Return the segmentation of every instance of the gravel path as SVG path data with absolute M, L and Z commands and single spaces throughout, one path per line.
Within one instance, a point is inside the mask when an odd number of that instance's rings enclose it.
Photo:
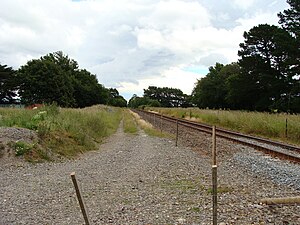
M 163 139 L 148 136 L 141 131 L 136 135 L 124 134 L 121 126 L 116 134 L 110 137 L 97 151 L 86 153 L 76 160 L 59 163 L 52 163 L 32 164 L 24 162 L 6 163 L 0 162 L 0 225 L 27 224 L 83 224 L 83 220 L 78 204 L 70 176 L 71 172 L 75 171 L 87 206 L 91 224 L 211 224 L 211 196 L 210 192 L 211 170 L 209 156 L 200 153 L 184 146 L 175 147 L 173 140 Z M 300 193 L 295 188 L 270 181 L 263 176 L 257 176 L 246 167 L 241 167 L 243 156 L 240 150 L 236 157 L 241 160 L 236 162 L 231 158 L 221 162 L 218 170 L 220 191 L 219 198 L 219 221 L 228 224 L 300 224 L 299 213 L 300 209 L 298 205 L 269 207 L 259 205 L 258 200 L 263 197 L 277 196 L 288 193 L 295 195 Z M 243 148 L 238 145 L 231 148 Z

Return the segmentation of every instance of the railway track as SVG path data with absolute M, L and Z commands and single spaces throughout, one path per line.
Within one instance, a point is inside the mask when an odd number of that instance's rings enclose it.
M 279 142 L 263 138 L 232 131 L 220 128 L 216 128 L 216 133 L 217 137 L 223 138 L 240 144 L 249 146 L 268 154 L 281 159 L 285 159 L 296 163 L 300 163 L 300 147 Z M 148 117 L 149 122 L 157 120 L 162 120 L 167 121 L 173 123 L 177 123 L 182 126 L 201 132 L 212 134 L 212 126 L 205 124 L 184 119 L 180 119 L 163 115 L 153 112 L 146 111 L 140 110 L 132 110 L 137 113 L 143 117 Z

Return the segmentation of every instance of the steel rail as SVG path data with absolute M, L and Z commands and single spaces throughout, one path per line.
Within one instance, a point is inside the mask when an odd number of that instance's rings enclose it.
M 298 154 L 300 153 L 300 148 L 296 146 L 283 143 L 250 135 L 243 134 L 238 132 L 228 130 L 221 128 L 216 128 L 216 134 L 217 136 L 237 143 L 251 147 L 282 159 L 287 159 L 294 162 L 300 163 L 300 156 L 295 155 L 287 152 L 283 152 L 253 143 L 250 143 L 236 138 L 244 138 L 248 140 L 253 140 L 257 142 L 264 143 L 270 145 L 275 146 L 295 152 Z M 167 121 L 175 123 L 178 120 L 178 124 L 198 131 L 203 132 L 210 134 L 212 133 L 212 126 L 202 123 L 187 120 L 173 117 L 171 117 L 152 112 L 141 110 L 132 110 L 138 113 L 139 112 L 154 116 L 158 116 L 162 118 Z

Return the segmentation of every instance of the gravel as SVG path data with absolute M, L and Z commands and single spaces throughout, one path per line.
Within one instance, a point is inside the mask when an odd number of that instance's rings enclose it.
M 70 176 L 71 172 L 75 171 L 88 211 L 91 224 L 211 224 L 212 218 L 211 189 L 211 176 L 210 155 L 206 151 L 209 147 L 209 135 L 199 133 L 196 140 L 192 138 L 194 134 L 188 130 L 181 130 L 182 137 L 179 141 L 179 146 L 175 147 L 174 140 L 147 136 L 142 130 L 136 135 L 124 134 L 121 126 L 117 133 L 113 135 L 96 151 L 86 153 L 75 160 L 70 161 L 35 164 L 19 161 L 4 163 L 4 158 L 0 159 L 0 225 L 27 224 L 84 224 Z M 299 186 L 299 166 L 267 158 L 262 154 L 256 152 L 249 148 L 220 139 L 217 143 L 219 154 L 218 176 L 220 191 L 218 198 L 219 223 L 228 224 L 300 224 L 299 214 L 300 210 L 299 205 L 274 206 L 270 207 L 258 204 L 261 198 L 287 195 L 292 196 L 300 195 Z M 191 134 L 189 143 L 193 143 L 191 147 L 184 147 L 188 144 L 182 138 Z M 273 164 L 273 176 L 266 168 L 270 160 Z M 286 177 L 286 182 L 279 182 L 282 176 Z M 295 173 L 290 177 L 291 170 Z M 166 129 L 168 124 L 163 124 Z M 276 179 L 268 179 L 272 176 Z M 282 173 L 275 173 L 282 170 Z

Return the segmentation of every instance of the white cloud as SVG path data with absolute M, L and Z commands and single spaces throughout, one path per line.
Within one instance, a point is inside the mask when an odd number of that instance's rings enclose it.
M 239 7 L 243 9 L 246 9 L 254 5 L 255 4 L 255 0 L 234 0 L 234 3 Z
M 104 0 L 82 1 L 60 0 L 46 0 L 42 1 L 32 0 L 1 0 L 2 11 L 0 17 L 0 63 L 7 64 L 16 68 L 33 58 L 37 58 L 48 53 L 61 50 L 77 61 L 81 67 L 85 68 L 96 74 L 100 82 L 109 87 L 120 87 L 121 94 L 131 92 L 141 93 L 143 88 L 147 88 L 151 83 L 160 86 L 170 86 L 180 88 L 186 93 L 190 93 L 198 74 L 183 70 L 188 65 L 197 65 L 201 67 L 207 67 L 212 65 L 216 62 L 229 63 L 236 60 L 239 43 L 243 41 L 243 32 L 260 23 L 268 23 L 275 24 L 278 20 L 276 14 L 281 10 L 286 7 L 286 3 L 272 0 L 261 1 L 249 0 L 236 0 L 230 3 L 226 0 L 127 0 L 118 1 Z

